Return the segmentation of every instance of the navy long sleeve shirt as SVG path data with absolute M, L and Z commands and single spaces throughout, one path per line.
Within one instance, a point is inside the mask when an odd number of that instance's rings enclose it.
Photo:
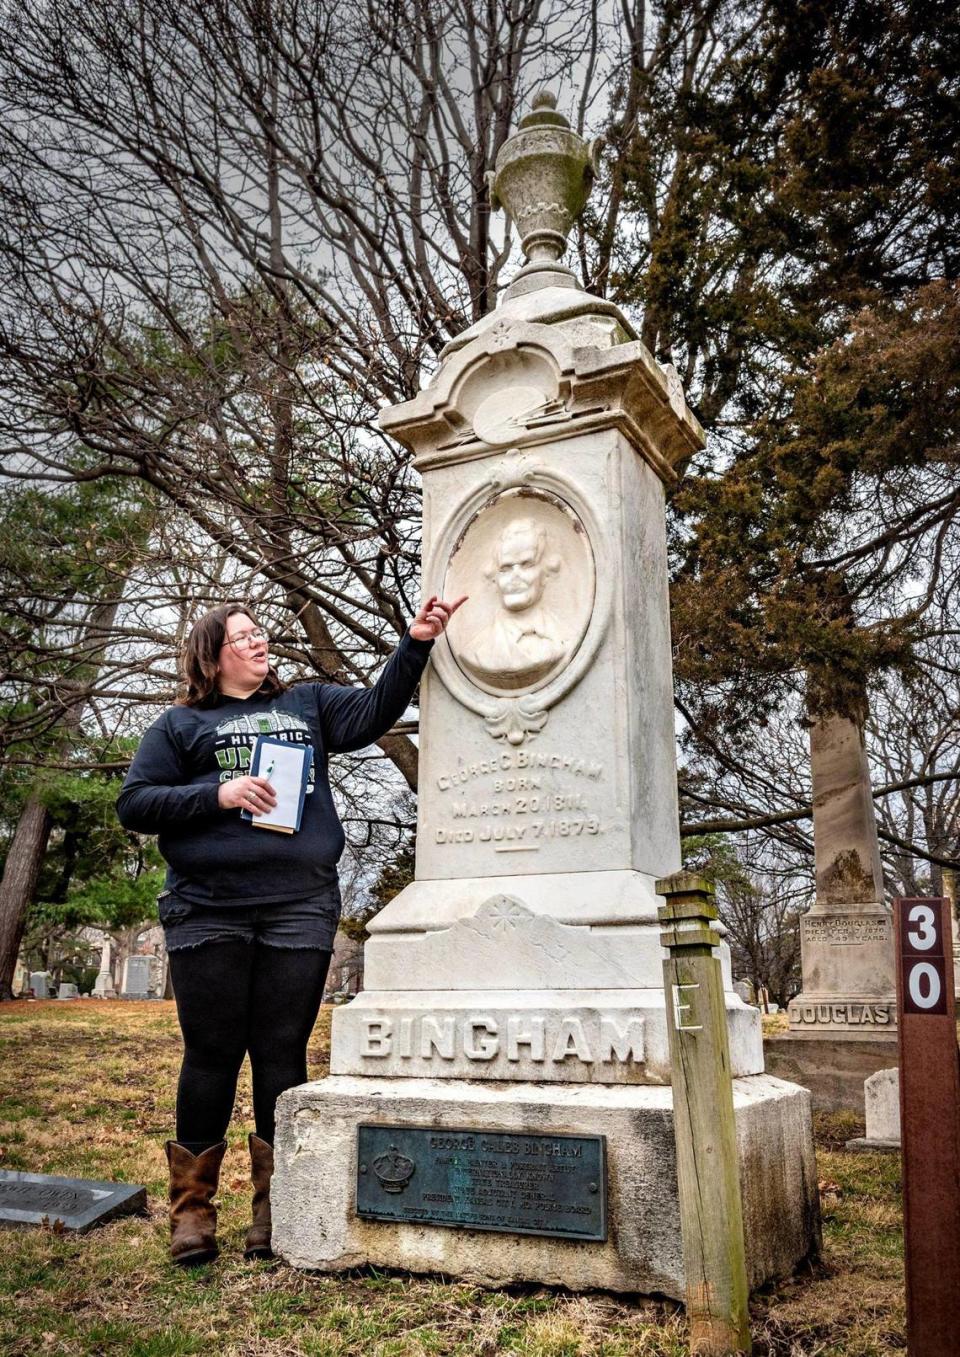
M 147 730 L 129 769 L 116 806 L 124 828 L 158 835 L 158 848 L 168 865 L 166 889 L 192 903 L 227 905 L 292 901 L 326 894 L 337 886 L 336 864 L 344 848 L 344 833 L 332 799 L 327 770 L 328 755 L 360 749 L 385 734 L 407 708 L 434 643 L 416 641 L 407 632 L 372 688 L 355 688 L 326 684 L 301 684 L 273 697 L 234 698 L 222 695 L 209 707 L 172 706 Z M 240 809 L 221 810 L 218 799 L 219 784 L 249 772 L 252 750 L 259 734 L 312 746 L 314 755 L 299 832 L 292 835 L 272 833 L 241 819 Z

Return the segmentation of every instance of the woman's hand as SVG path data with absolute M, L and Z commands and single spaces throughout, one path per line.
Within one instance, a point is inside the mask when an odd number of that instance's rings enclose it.
M 450 604 L 432 595 L 422 606 L 411 624 L 409 630 L 412 637 L 420 641 L 434 640 L 442 634 L 452 616 L 466 600 L 468 596 L 463 596 Z
M 249 811 L 254 815 L 260 815 L 270 810 L 276 805 L 277 799 L 276 794 L 268 779 L 261 776 L 245 775 L 220 784 L 218 791 L 218 801 L 222 809 L 237 809 Z

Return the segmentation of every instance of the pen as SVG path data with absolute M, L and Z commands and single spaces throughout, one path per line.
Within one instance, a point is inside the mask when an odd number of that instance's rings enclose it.
M 274 770 L 275 766 L 275 761 L 272 759 L 264 775 L 265 779 L 269 780 Z

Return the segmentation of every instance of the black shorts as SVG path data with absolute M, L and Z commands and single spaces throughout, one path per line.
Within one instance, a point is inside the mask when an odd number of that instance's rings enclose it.
M 332 952 L 340 913 L 339 897 L 314 898 L 263 905 L 203 905 L 191 903 L 168 891 L 158 898 L 159 919 L 164 928 L 167 952 L 196 947 L 209 942 L 234 940 L 285 949 L 312 949 Z

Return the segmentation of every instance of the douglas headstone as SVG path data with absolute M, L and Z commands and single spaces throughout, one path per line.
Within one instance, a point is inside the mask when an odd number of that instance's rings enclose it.
M 803 992 L 789 1004 L 790 1031 L 811 1036 L 896 1037 L 895 959 L 891 914 L 883 902 L 883 880 L 868 764 L 861 726 L 852 720 L 835 716 L 818 721 L 811 729 L 816 902 L 801 920 Z

